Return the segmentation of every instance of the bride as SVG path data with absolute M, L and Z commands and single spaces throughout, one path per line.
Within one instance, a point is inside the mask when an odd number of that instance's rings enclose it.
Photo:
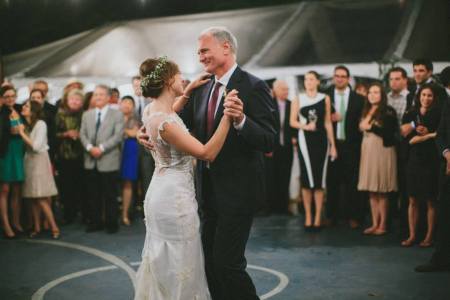
M 178 66 L 174 63 L 163 57 L 156 59 L 147 59 L 140 65 L 141 85 L 143 95 L 155 99 L 152 103 L 146 107 L 142 118 L 146 132 L 153 146 L 152 155 L 155 161 L 155 171 L 145 197 L 144 205 L 146 232 L 144 247 L 142 253 L 142 262 L 137 273 L 137 279 L 135 299 L 170 300 L 211 299 L 207 286 L 199 227 L 199 221 L 194 187 L 192 157 L 208 161 L 213 161 L 223 146 L 231 124 L 231 118 L 227 116 L 227 107 L 215 133 L 205 146 L 190 135 L 186 127 L 177 114 L 189 100 L 190 92 L 210 80 L 203 76 L 189 84 L 183 92 L 183 81 Z M 226 98 L 230 99 L 236 95 L 236 91 L 231 91 Z

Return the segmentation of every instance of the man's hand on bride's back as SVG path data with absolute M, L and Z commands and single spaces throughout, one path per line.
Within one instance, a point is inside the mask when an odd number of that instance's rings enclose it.
M 138 141 L 138 143 L 142 145 L 146 149 L 150 151 L 154 149 L 154 145 L 153 143 L 149 141 L 149 137 L 147 133 L 146 134 L 146 129 L 143 125 L 138 131 L 136 137 Z

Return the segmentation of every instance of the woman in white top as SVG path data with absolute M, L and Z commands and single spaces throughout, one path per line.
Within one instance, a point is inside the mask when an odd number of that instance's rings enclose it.
M 57 195 L 57 191 L 48 154 L 47 127 L 45 123 L 42 119 L 42 108 L 40 104 L 32 101 L 28 101 L 23 105 L 22 114 L 27 123 L 26 127 L 20 124 L 19 131 L 20 135 L 27 147 L 24 159 L 25 179 L 22 189 L 23 197 L 33 199 L 32 208 L 34 223 L 34 229 L 30 235 L 31 239 L 40 233 L 40 212 L 43 211 L 46 218 L 51 227 L 52 235 L 52 239 L 58 239 L 60 235 L 60 231 L 57 225 L 51 208 L 49 204 L 48 198 L 52 196 Z

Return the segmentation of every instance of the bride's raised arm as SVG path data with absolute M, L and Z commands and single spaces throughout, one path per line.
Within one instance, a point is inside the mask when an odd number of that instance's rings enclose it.
M 192 92 L 192 91 L 210 81 L 210 79 L 211 75 L 207 73 L 203 73 L 197 78 L 193 81 L 188 84 L 185 89 L 182 95 L 176 98 L 176 100 L 172 107 L 175 112 L 178 113 L 180 112 L 188 101 Z
M 161 137 L 168 143 L 174 146 L 179 151 L 184 152 L 202 160 L 210 162 L 214 161 L 216 157 L 222 148 L 225 141 L 232 122 L 228 116 L 224 115 L 217 129 L 209 141 L 204 145 L 194 137 L 184 130 L 176 123 L 166 123 L 163 125 L 163 129 L 160 133 Z

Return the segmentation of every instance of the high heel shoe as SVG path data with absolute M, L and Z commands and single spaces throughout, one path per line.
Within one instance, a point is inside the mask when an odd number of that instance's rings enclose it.
M 131 224 L 129 219 L 128 218 L 124 218 L 123 217 L 122 222 L 125 226 L 130 226 L 130 224 Z
M 401 245 L 403 247 L 412 247 L 415 243 L 415 239 L 408 239 L 403 241 L 402 240 Z
M 33 231 L 29 233 L 28 237 L 32 239 L 37 237 L 40 233 L 40 231 Z
M 433 246 L 433 241 L 427 241 L 425 240 L 419 243 L 419 247 L 424 248 L 428 248 Z
M 18 234 L 24 234 L 24 230 L 22 229 L 18 229 L 18 227 L 14 226 L 12 227 L 14 228 L 12 228 L 15 233 Z
M 60 231 L 52 231 L 51 235 L 52 237 L 52 239 L 56 240 L 60 238 Z
M 12 240 L 17 238 L 17 235 L 13 234 L 14 235 L 8 235 L 5 233 L 3 233 L 3 238 L 7 240 Z

